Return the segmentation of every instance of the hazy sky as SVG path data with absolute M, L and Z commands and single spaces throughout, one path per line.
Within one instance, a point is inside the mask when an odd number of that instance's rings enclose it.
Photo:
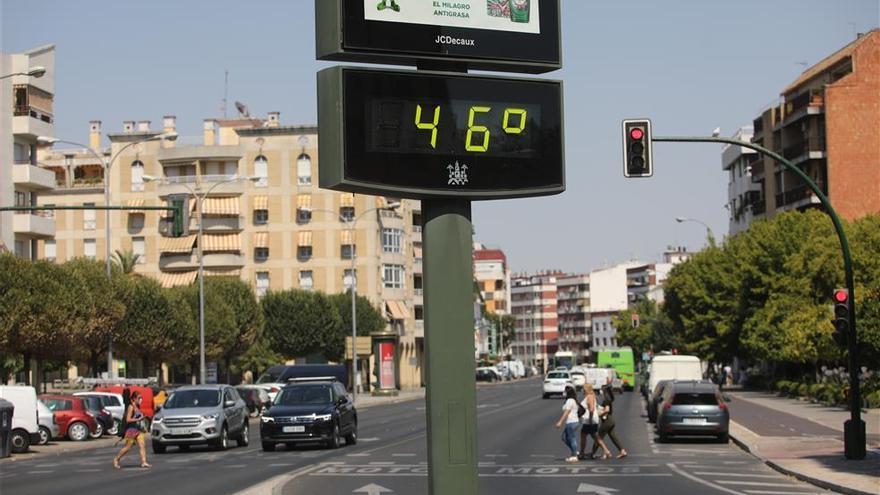
M 514 271 L 556 268 L 577 272 L 632 258 L 656 260 L 667 245 L 683 245 L 695 250 L 705 244 L 705 229 L 697 223 L 676 224 L 674 216 L 694 217 L 709 224 L 718 238 L 727 233 L 727 175 L 720 170 L 721 145 L 659 143 L 654 146 L 655 177 L 648 180 L 627 180 L 622 176 L 620 120 L 629 117 L 651 117 L 656 135 L 708 135 L 718 126 L 726 136 L 752 121 L 807 64 L 813 64 L 880 23 L 878 0 L 601 0 L 562 0 L 563 70 L 542 76 L 564 80 L 567 192 L 553 197 L 475 203 L 473 211 L 478 241 L 504 249 Z M 313 0 L 138 0 L 0 0 L 2 51 L 14 52 L 48 43 L 56 44 L 56 137 L 86 142 L 89 120 L 103 120 L 105 131 L 119 132 L 123 120 L 150 120 L 158 127 L 164 114 L 176 114 L 181 135 L 199 135 L 204 118 L 222 116 L 224 70 L 229 70 L 229 112 L 234 115 L 233 101 L 245 102 L 258 117 L 277 109 L 284 124 L 314 124 L 316 120 L 315 71 L 333 64 L 314 61 Z

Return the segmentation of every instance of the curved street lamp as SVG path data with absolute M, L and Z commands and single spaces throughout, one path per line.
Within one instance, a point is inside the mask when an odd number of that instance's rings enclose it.
M 12 73 L 6 75 L 0 76 L 0 80 L 16 76 L 26 76 L 36 78 L 41 78 L 47 71 L 45 67 L 40 66 L 36 66 L 25 72 Z
M 679 216 L 675 218 L 676 222 L 680 223 L 687 222 L 692 222 L 700 224 L 706 228 L 707 234 L 707 239 L 710 247 L 715 247 L 715 239 L 712 231 L 708 224 L 700 220 L 692 218 Z

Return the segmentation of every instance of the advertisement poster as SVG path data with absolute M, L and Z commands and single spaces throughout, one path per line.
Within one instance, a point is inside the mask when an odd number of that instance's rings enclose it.
M 388 342 L 381 342 L 379 345 L 380 369 L 380 389 L 391 389 L 396 388 L 394 362 L 394 343 Z
M 503 31 L 536 34 L 540 34 L 539 0 L 364 0 L 365 19 L 371 21 L 382 21 Z

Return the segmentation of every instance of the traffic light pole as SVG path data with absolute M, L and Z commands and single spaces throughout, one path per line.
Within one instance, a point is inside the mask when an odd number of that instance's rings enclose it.
M 846 285 L 850 295 L 849 316 L 850 325 L 848 343 L 850 386 L 850 419 L 846 421 L 844 427 L 845 455 L 848 460 L 863 460 L 866 455 L 866 436 L 865 423 L 861 419 L 861 398 L 859 382 L 859 366 L 856 323 L 854 280 L 850 248 L 840 219 L 827 197 L 815 183 L 804 172 L 780 155 L 761 146 L 751 143 L 730 138 L 716 137 L 696 137 L 686 136 L 662 137 L 654 136 L 652 142 L 701 142 L 722 143 L 740 146 L 754 150 L 777 161 L 788 170 L 801 178 L 818 198 L 832 221 L 840 243 L 844 261 Z

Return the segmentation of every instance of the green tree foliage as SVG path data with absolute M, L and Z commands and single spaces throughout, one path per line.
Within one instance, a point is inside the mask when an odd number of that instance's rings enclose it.
M 632 347 L 637 356 L 644 352 L 657 352 L 665 350 L 678 349 L 683 347 L 682 343 L 675 334 L 672 322 L 666 314 L 662 312 L 654 300 L 641 300 L 631 308 L 618 314 L 613 320 L 612 324 L 617 330 L 617 340 L 621 345 Z M 638 319 L 633 319 L 636 314 Z
M 236 344 L 238 331 L 236 325 L 236 320 L 232 308 L 224 298 L 220 291 L 210 290 L 209 286 L 213 286 L 214 282 L 209 277 L 205 284 L 204 301 L 205 355 L 207 361 L 215 361 L 223 358 L 225 351 Z M 176 305 L 182 299 L 189 308 L 187 314 L 191 319 L 191 323 L 185 326 L 187 331 L 178 342 L 177 347 L 181 362 L 190 364 L 193 370 L 198 369 L 199 361 L 199 291 L 198 284 L 188 286 L 171 288 L 172 298 Z
M 230 381 L 229 373 L 232 360 L 246 352 L 263 335 L 264 321 L 262 310 L 251 287 L 238 277 L 213 277 L 206 280 L 205 287 L 206 291 L 216 292 L 226 303 L 232 311 L 234 322 L 234 334 L 230 345 L 224 348 L 222 356 L 225 366 L 227 377 L 226 382 Z
M 118 269 L 124 274 L 134 274 L 135 268 L 141 257 L 141 255 L 137 254 L 130 250 L 122 251 L 116 250 L 113 257 L 113 262 Z
M 365 297 L 356 295 L 357 333 L 360 336 L 366 336 L 372 333 L 381 331 L 385 328 L 386 322 L 381 312 L 375 308 L 369 300 Z M 341 328 L 346 332 L 346 336 L 350 336 L 351 322 L 351 292 L 330 295 L 329 297 L 341 317 L 342 324 Z
M 240 356 L 235 359 L 232 364 L 232 372 L 243 374 L 251 371 L 254 381 L 271 366 L 283 363 L 284 359 L 282 355 L 272 350 L 265 333 Z
M 288 358 L 319 353 L 329 360 L 340 360 L 344 353 L 344 333 L 341 317 L 329 297 L 322 293 L 299 290 L 287 290 L 269 293 L 261 299 L 266 323 L 265 329 L 270 348 Z

